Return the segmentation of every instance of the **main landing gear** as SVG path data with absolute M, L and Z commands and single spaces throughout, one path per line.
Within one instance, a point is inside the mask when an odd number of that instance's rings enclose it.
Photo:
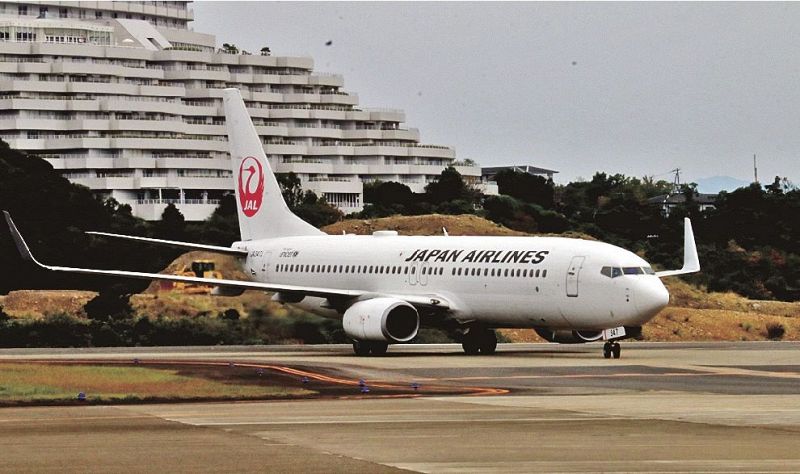
M 463 336 L 462 345 L 464 352 L 468 355 L 475 355 L 479 354 L 486 355 L 494 354 L 497 346 L 497 339 L 495 331 L 490 329 L 482 329 L 472 328 Z
M 612 357 L 612 355 L 614 359 L 619 359 L 621 356 L 621 347 L 619 343 L 614 341 L 607 341 L 604 345 L 603 350 L 603 354 L 604 358 L 608 359 Z
M 388 343 L 380 341 L 367 341 L 365 340 L 361 341 L 357 340 L 353 342 L 353 347 L 354 353 L 358 356 L 380 356 L 385 355 L 388 349 Z

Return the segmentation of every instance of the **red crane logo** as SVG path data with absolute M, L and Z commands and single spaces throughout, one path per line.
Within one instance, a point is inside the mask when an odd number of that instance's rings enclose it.
M 263 200 L 264 188 L 264 175 L 261 163 L 255 157 L 249 156 L 242 160 L 239 171 L 238 181 L 239 199 L 241 207 L 245 216 L 250 217 L 254 216 L 260 208 Z

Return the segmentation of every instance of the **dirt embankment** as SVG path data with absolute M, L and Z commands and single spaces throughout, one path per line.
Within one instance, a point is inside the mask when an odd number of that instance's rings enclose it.
M 768 327 L 773 327 L 772 337 L 777 334 L 775 326 L 783 327 L 782 339 L 800 340 L 800 302 L 789 303 L 785 302 L 751 300 L 732 293 L 715 293 L 690 285 L 678 278 L 666 278 L 665 282 L 671 294 L 669 306 L 644 327 L 644 335 L 647 340 L 662 341 L 721 340 L 763 340 L 770 337 Z M 215 297 L 208 295 L 187 295 L 161 290 L 160 285 L 154 282 L 144 293 L 131 297 L 132 305 L 137 313 L 153 316 L 164 315 L 193 317 L 204 314 L 215 315 L 233 308 L 243 315 L 253 308 L 266 308 L 280 315 L 287 311 L 271 300 L 269 295 L 259 292 L 246 292 L 240 297 Z M 441 235 L 443 226 L 452 235 L 476 235 L 515 236 L 528 235 L 504 227 L 476 216 L 427 215 L 423 216 L 396 216 L 378 219 L 344 221 L 322 228 L 326 232 L 332 234 L 350 233 L 369 234 L 377 230 L 395 230 L 402 235 Z M 14 291 L 6 296 L 0 296 L 0 304 L 11 317 L 40 317 L 50 314 L 66 313 L 81 316 L 83 305 L 95 295 L 91 292 L 62 290 L 36 291 Z M 240 269 L 235 258 L 204 252 L 190 252 L 178 258 L 162 272 L 169 273 L 179 270 L 194 260 L 204 259 L 213 260 L 224 279 L 246 279 L 247 275 Z M 538 341 L 542 340 L 531 330 L 502 330 L 513 341 Z M 584 236 L 572 234 L 566 236 L 579 238 Z

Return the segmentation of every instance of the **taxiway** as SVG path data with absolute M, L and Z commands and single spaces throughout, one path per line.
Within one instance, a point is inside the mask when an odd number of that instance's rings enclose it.
M 454 345 L 392 347 L 388 357 L 354 358 L 347 346 L 44 350 L 0 350 L 0 360 L 130 360 L 211 361 L 242 364 L 269 364 L 320 375 L 312 384 L 343 384 L 341 395 L 314 400 L 110 406 L 0 408 L 0 441 L 4 447 L 0 471 L 232 471 L 382 472 L 402 469 L 425 472 L 537 472 L 615 471 L 800 472 L 800 343 L 687 343 L 683 344 L 626 343 L 621 360 L 602 359 L 598 346 L 502 345 L 495 356 L 467 357 Z M 402 396 L 360 393 L 355 382 L 362 378 L 369 384 L 420 385 L 419 393 Z M 440 395 L 426 387 L 481 388 L 467 395 Z

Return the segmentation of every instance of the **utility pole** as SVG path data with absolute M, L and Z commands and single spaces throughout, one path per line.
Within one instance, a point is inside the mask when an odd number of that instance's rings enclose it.
M 757 184 L 759 184 L 758 176 L 757 171 L 757 161 L 756 154 L 753 155 L 754 176 L 754 182 Z

